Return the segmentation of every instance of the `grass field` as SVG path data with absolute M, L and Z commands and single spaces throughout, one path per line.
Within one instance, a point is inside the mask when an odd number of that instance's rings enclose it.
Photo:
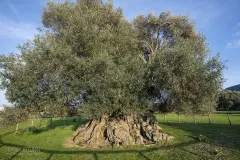
M 66 138 L 71 136 L 79 124 L 83 123 L 83 120 L 76 119 L 76 121 L 71 118 L 67 120 L 63 119 L 54 119 L 51 130 L 47 128 L 48 122 L 47 120 L 42 121 L 40 125 L 40 120 L 34 120 L 34 126 L 40 126 L 34 133 L 28 131 L 26 128 L 31 126 L 31 121 L 19 124 L 20 129 L 19 134 L 14 134 L 15 126 L 5 127 L 0 127 L 0 159 L 35 160 L 45 160 L 49 159 L 54 160 L 62 159 L 83 160 L 132 160 L 152 160 L 165 159 L 169 160 L 176 159 L 187 159 L 191 160 L 198 159 L 234 159 L 238 160 L 240 156 L 240 114 L 231 114 L 232 125 L 228 125 L 228 119 L 226 114 L 215 114 L 211 116 L 212 120 L 211 124 L 208 123 L 208 118 L 205 116 L 196 116 L 197 123 L 193 123 L 193 118 L 181 115 L 181 122 L 178 124 L 178 116 L 174 114 L 167 114 L 167 122 L 164 122 L 164 116 L 160 114 L 155 115 L 159 121 L 160 125 L 167 134 L 176 137 L 172 142 L 155 145 L 150 147 L 136 146 L 129 146 L 122 148 L 110 148 L 88 149 L 66 148 L 63 145 Z M 202 142 L 198 137 L 200 134 L 206 137 Z

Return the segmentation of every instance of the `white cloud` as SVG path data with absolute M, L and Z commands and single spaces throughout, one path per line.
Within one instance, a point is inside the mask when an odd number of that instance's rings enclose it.
M 20 14 L 18 10 L 15 6 L 14 4 L 13 4 L 9 1 L 7 1 L 7 5 L 11 12 L 19 19 L 20 19 L 20 15 L 19 17 Z
M 231 36 L 235 38 L 236 39 L 233 39 L 227 43 L 227 48 L 240 48 L 240 38 L 239 40 L 240 35 L 240 31 L 238 31 Z M 237 25 L 237 27 L 240 27 L 240 21 Z
M 236 40 L 233 40 L 229 42 L 228 41 L 227 48 L 240 48 L 240 39 Z
M 237 37 L 240 36 L 240 31 L 236 32 L 234 35 L 233 33 L 233 37 Z
M 33 23 L 17 22 L 13 21 L 5 18 L 6 17 L 0 17 L 0 38 L 14 38 L 23 40 L 32 39 L 37 32 L 36 25 L 32 24 Z
M 240 21 L 237 25 L 237 27 L 240 27 Z

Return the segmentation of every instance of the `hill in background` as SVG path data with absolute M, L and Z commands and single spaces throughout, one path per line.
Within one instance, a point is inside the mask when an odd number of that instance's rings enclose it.
M 226 88 L 226 90 L 236 91 L 240 91 L 240 84 L 238 85 L 237 85 Z

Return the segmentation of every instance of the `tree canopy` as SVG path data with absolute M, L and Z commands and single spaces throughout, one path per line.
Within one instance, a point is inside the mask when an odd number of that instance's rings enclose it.
M 39 29 L 39 34 L 31 41 L 19 46 L 20 54 L 1 55 L 0 59 L 1 75 L 1 88 L 7 90 L 6 96 L 9 101 L 19 107 L 26 108 L 30 111 L 35 110 L 43 110 L 58 114 L 63 114 L 64 108 L 68 113 L 73 109 L 77 108 L 91 118 L 98 118 L 105 114 L 112 116 L 138 115 L 146 113 L 153 109 L 153 103 L 157 101 L 160 111 L 173 111 L 191 114 L 211 112 L 216 106 L 218 96 L 223 81 L 222 70 L 225 68 L 218 55 L 211 58 L 205 36 L 196 31 L 195 24 L 188 16 L 178 15 L 173 15 L 169 12 L 164 12 L 157 16 L 151 13 L 147 15 L 140 15 L 130 22 L 123 16 L 122 9 L 114 7 L 111 1 L 105 3 L 101 0 L 82 0 L 75 2 L 55 3 L 50 1 L 44 8 L 42 16 L 42 22 L 45 28 Z M 147 58 L 143 55 L 146 49 L 148 53 Z
M 236 91 L 227 90 L 223 90 L 220 94 L 218 104 L 219 109 L 235 110 L 240 109 L 240 92 Z

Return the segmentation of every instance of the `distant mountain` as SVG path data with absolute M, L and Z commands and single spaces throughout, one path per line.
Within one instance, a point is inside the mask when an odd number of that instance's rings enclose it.
M 226 90 L 236 91 L 240 91 L 240 84 L 238 85 L 237 85 L 226 88 Z

